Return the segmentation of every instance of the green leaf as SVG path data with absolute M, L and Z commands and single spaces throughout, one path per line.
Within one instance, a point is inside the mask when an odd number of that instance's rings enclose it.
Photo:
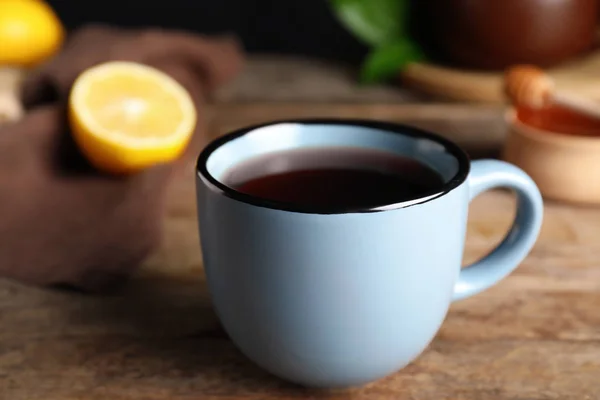
M 362 64 L 360 81 L 366 84 L 377 83 L 398 75 L 405 66 L 410 63 L 424 60 L 424 56 L 420 48 L 408 39 L 401 39 L 396 41 L 384 44 L 372 50 Z
M 408 4 L 407 0 L 329 0 L 332 8 L 340 22 L 352 33 L 360 40 L 371 46 L 377 46 L 386 42 L 402 37 L 405 32 L 408 8 Z

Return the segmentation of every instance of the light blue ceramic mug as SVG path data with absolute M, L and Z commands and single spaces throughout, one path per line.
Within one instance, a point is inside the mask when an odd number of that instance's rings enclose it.
M 543 211 L 542 199 L 534 182 L 520 169 L 504 162 L 493 160 L 470 161 L 459 147 L 448 140 L 412 127 L 371 121 L 345 120 L 303 120 L 271 123 L 239 130 L 220 138 L 208 145 L 199 157 L 197 168 L 197 196 L 204 264 L 212 300 L 217 314 L 229 336 L 243 353 L 261 367 L 280 377 L 302 385 L 329 388 L 356 386 L 384 377 L 402 368 L 422 353 L 437 333 L 452 302 L 475 294 L 495 284 L 514 270 L 532 248 L 540 229 Z M 335 213 L 321 213 L 317 210 L 294 209 L 291 205 L 273 203 L 235 191 L 224 180 L 225 173 L 243 161 L 275 151 L 328 146 L 351 146 L 388 151 L 413 158 L 436 170 L 446 182 L 437 194 L 375 209 Z M 469 202 L 482 191 L 497 187 L 513 188 L 519 201 L 516 217 L 509 233 L 496 249 L 480 261 L 461 270 Z

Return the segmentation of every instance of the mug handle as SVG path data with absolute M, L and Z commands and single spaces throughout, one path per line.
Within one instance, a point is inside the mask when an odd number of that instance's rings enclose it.
M 543 203 L 541 195 L 534 181 L 523 171 L 514 165 L 499 160 L 480 160 L 472 162 L 468 182 L 470 194 L 469 202 L 483 192 L 490 189 L 502 187 L 512 189 L 517 193 L 517 212 L 511 228 L 500 244 L 490 253 L 482 259 L 462 269 L 454 288 L 453 301 L 459 300 L 469 297 L 489 288 L 507 276 L 522 262 L 533 246 L 540 231 L 543 215 Z

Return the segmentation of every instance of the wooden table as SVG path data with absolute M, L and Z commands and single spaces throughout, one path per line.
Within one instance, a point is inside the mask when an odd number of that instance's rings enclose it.
M 105 296 L 88 296 L 33 288 L 0 280 L 0 400 L 146 400 L 393 399 L 436 400 L 539 399 L 600 399 L 600 208 L 580 208 L 547 202 L 545 219 L 538 243 L 519 269 L 500 284 L 475 297 L 454 304 L 439 334 L 421 357 L 400 372 L 363 388 L 345 392 L 313 391 L 288 384 L 261 371 L 239 354 L 221 329 L 211 307 L 203 274 L 196 222 L 192 164 L 188 175 L 173 186 L 163 245 L 122 292 Z M 393 101 L 364 103 L 332 101 L 320 103 L 291 99 L 284 103 L 226 101 L 214 109 L 211 125 L 214 135 L 255 122 L 294 117 L 345 116 L 401 121 L 431 129 L 460 143 L 476 158 L 495 154 L 505 134 L 500 109 L 492 107 L 434 104 L 399 104 Z M 510 193 L 499 191 L 484 194 L 471 203 L 465 263 L 479 258 L 503 238 L 514 213 L 514 201 Z

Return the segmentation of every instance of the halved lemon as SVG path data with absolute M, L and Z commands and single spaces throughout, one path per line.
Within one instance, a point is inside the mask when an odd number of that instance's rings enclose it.
M 70 92 L 68 111 L 71 128 L 78 147 L 95 167 L 102 171 L 114 174 L 127 174 L 136 172 L 156 164 L 173 161 L 181 155 L 190 140 L 196 125 L 197 117 L 196 111 L 192 98 L 186 89 L 174 79 L 164 72 L 143 64 L 123 61 L 111 61 L 91 67 L 78 76 Z

